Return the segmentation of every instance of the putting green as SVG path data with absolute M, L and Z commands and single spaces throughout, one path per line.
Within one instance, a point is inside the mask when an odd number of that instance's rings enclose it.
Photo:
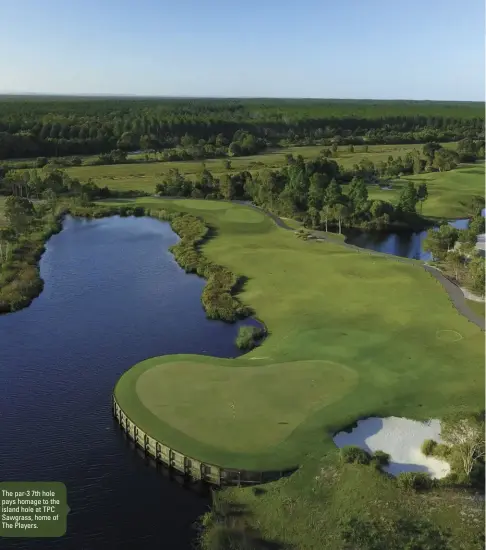
M 270 365 L 263 367 L 243 367 L 233 368 L 191 361 L 173 362 L 155 366 L 143 372 L 136 381 L 136 393 L 142 404 L 158 418 L 195 439 L 216 447 L 235 452 L 265 452 L 282 441 L 312 413 L 340 399 L 357 384 L 358 377 L 355 371 L 339 364 L 326 361 L 312 360 Z M 193 418 L 195 408 L 201 411 L 198 422 Z

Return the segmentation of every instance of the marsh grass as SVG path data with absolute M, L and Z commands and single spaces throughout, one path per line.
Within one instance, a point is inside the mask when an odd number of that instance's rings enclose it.
M 246 350 L 250 350 L 257 346 L 260 339 L 264 336 L 265 332 L 263 328 L 251 326 L 241 326 L 239 330 L 236 340 L 236 344 L 239 349 Z

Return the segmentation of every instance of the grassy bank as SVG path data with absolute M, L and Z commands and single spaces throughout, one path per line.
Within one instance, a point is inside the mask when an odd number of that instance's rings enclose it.
M 485 315 L 485 303 L 483 302 L 478 302 L 471 300 L 466 300 L 468 306 L 476 313 L 484 317 Z
M 25 235 L 12 245 L 10 260 L 0 266 L 0 314 L 19 310 L 29 305 L 35 297 L 39 295 L 43 288 L 43 281 L 40 277 L 38 262 L 45 249 L 45 244 L 49 237 L 61 230 L 60 216 L 51 215 L 37 222 L 29 233 Z

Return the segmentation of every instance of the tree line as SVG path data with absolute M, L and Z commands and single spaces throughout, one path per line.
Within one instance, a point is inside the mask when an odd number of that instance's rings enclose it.
M 405 143 L 420 143 L 434 141 L 456 141 L 461 138 L 484 139 L 484 107 L 482 103 L 467 103 L 303 100 L 180 100 L 155 99 L 151 100 L 114 99 L 63 99 L 59 100 L 15 98 L 4 97 L 0 102 L 0 159 L 102 154 L 117 149 L 125 151 L 144 150 L 166 151 L 174 157 L 174 149 L 195 147 L 199 156 L 203 150 L 206 158 L 222 154 L 222 148 L 227 148 L 227 153 L 235 156 L 263 147 L 314 144 L 331 145 Z M 239 136 L 237 132 L 246 134 L 248 143 Z
M 485 271 L 485 260 L 476 248 L 477 236 L 485 232 L 485 219 L 482 214 L 485 204 L 484 198 L 478 196 L 472 198 L 469 208 L 470 221 L 467 229 L 460 230 L 446 223 L 442 224 L 437 228 L 429 230 L 423 246 L 425 250 L 431 253 L 434 259 L 443 270 L 461 286 L 466 286 L 475 293 L 484 296 L 486 282 Z
M 382 229 L 391 225 L 416 226 L 424 223 L 416 210 L 428 197 L 428 189 L 424 182 L 417 186 L 411 181 L 402 189 L 396 206 L 385 200 L 368 200 L 368 184 L 380 182 L 380 169 L 372 162 L 364 158 L 350 170 L 344 170 L 334 159 L 326 157 L 324 151 L 317 159 L 305 161 L 302 156 L 287 155 L 287 165 L 278 170 L 265 169 L 254 174 L 248 171 L 227 173 L 221 178 L 216 177 L 204 167 L 196 179 L 189 179 L 177 169 L 171 169 L 154 188 L 157 195 L 166 196 L 191 197 L 203 199 L 246 200 L 280 215 L 302 220 L 307 227 L 327 229 L 337 227 L 340 232 L 343 226 L 361 227 Z M 417 163 L 418 152 L 411 152 L 403 159 L 390 157 L 385 164 L 385 173 L 391 174 L 398 170 L 401 175 L 421 170 L 434 170 L 435 156 L 443 149 L 439 146 L 429 158 Z

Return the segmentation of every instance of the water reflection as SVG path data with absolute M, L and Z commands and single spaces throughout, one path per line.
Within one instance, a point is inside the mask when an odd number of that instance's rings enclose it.
M 427 261 L 431 259 L 431 254 L 423 250 L 423 242 L 427 235 L 427 231 L 419 232 L 360 232 L 351 230 L 346 233 L 346 242 L 359 247 L 393 255 Z M 469 221 L 468 218 L 449 221 L 450 225 L 458 229 L 467 229 Z

